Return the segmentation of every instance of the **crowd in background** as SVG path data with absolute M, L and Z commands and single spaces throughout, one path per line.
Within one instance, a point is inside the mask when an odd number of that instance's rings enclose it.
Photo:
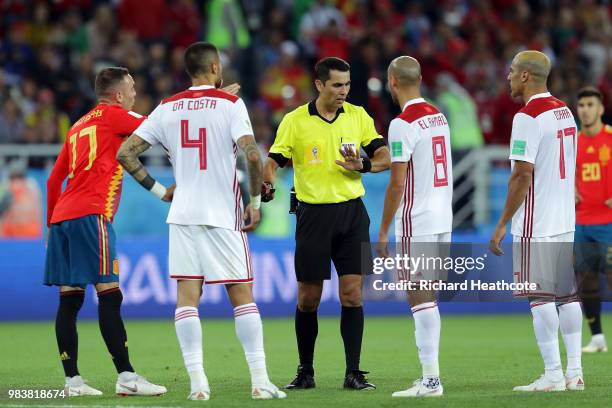
M 350 62 L 352 85 L 348 101 L 364 106 L 374 118 L 378 131 L 385 136 L 389 122 L 399 111 L 386 90 L 386 67 L 398 55 L 414 55 L 422 65 L 424 93 L 446 113 L 451 127 L 453 148 L 467 149 L 487 144 L 508 144 L 513 116 L 522 102 L 510 99 L 506 77 L 512 56 L 526 48 L 544 51 L 554 63 L 549 85 L 552 93 L 574 107 L 576 91 L 583 85 L 595 85 L 604 93 L 608 115 L 612 112 L 612 5 L 594 0 L 441 0 L 437 1 L 417 0 L 171 0 L 57 0 L 53 1 L 1 0 L 0 5 L 0 143 L 62 143 L 70 125 L 95 104 L 93 80 L 98 69 L 113 65 L 127 66 L 134 77 L 138 95 L 134 111 L 148 115 L 161 99 L 189 87 L 182 60 L 185 47 L 198 40 L 207 40 L 220 47 L 225 65 L 225 83 L 240 82 L 258 141 L 264 150 L 273 142 L 275 130 L 284 113 L 315 98 L 311 68 L 318 59 L 328 56 L 338 56 Z

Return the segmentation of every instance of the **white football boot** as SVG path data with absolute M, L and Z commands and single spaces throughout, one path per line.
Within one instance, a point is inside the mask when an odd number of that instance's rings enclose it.
M 573 374 L 568 373 L 565 375 L 566 389 L 572 391 L 582 391 L 585 389 L 585 385 L 582 372 Z
M 443 395 L 443 387 L 438 376 L 434 378 L 418 379 L 414 381 L 413 386 L 405 390 L 401 391 L 394 392 L 391 397 L 439 397 Z
M 99 396 L 104 394 L 102 392 L 86 384 L 86 381 L 80 376 L 76 376 L 72 377 L 66 377 L 65 387 L 64 388 L 66 397 L 91 396 Z
M 598 335 L 593 335 L 590 341 L 586 346 L 582 348 L 582 353 L 588 353 L 607 352 L 608 350 L 604 334 L 596 334 Z
M 151 383 L 141 376 L 135 373 L 123 372 L 119 374 L 116 386 L 116 394 L 120 396 L 157 396 L 165 394 L 167 391 L 166 387 Z
M 261 386 L 253 386 L 251 395 L 253 399 L 257 400 L 278 399 L 283 399 L 287 397 L 286 393 L 278 389 L 278 387 L 270 382 L 268 384 Z
M 549 379 L 546 375 L 542 375 L 542 376 L 530 384 L 522 386 L 517 386 L 513 388 L 514 391 L 527 392 L 545 392 L 564 391 L 567 389 L 566 385 L 565 378 L 563 377 L 557 381 L 553 381 Z
M 197 400 L 202 401 L 206 401 L 210 399 L 210 391 L 208 390 L 199 390 L 201 391 L 197 391 L 191 392 L 187 399 L 196 401 Z

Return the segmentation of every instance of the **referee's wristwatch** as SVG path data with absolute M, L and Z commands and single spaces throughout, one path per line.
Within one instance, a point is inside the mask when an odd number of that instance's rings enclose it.
M 372 168 L 372 164 L 370 159 L 367 157 L 363 157 L 363 156 L 359 159 L 361 159 L 362 165 L 363 166 L 361 170 L 357 170 L 361 173 L 365 173 L 370 172 Z
M 271 201 L 274 197 L 275 188 L 274 188 L 272 183 L 268 182 L 263 182 L 262 186 L 261 197 L 262 202 L 267 202 Z

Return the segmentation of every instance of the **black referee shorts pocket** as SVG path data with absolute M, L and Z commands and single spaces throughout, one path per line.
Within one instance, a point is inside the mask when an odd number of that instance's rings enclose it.
M 362 216 L 364 220 L 364 221 L 368 226 L 369 227 L 371 221 L 365 205 L 362 200 L 358 200 L 360 201 L 361 210 L 363 214 Z

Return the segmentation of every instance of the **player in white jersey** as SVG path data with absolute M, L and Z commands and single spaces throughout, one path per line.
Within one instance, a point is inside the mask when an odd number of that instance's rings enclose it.
M 392 61 L 388 70 L 388 83 L 393 99 L 404 111 L 390 123 L 388 135 L 392 159 L 391 175 L 386 194 L 377 248 L 378 256 L 389 257 L 387 233 L 391 223 L 395 217 L 395 239 L 402 256 L 439 256 L 449 248 L 452 226 L 452 200 L 453 184 L 449 125 L 445 117 L 437 108 L 424 100 L 420 95 L 421 73 L 419 62 L 412 57 L 402 56 Z M 422 369 L 422 376 L 409 389 L 393 393 L 393 397 L 426 397 L 443 395 L 443 388 L 440 379 L 438 357 L 441 322 L 434 290 L 409 290 L 408 296 L 415 323 L 415 337 Z M 428 270 L 407 270 L 398 272 L 400 280 L 418 281 L 422 280 L 429 281 L 443 279 L 442 271 Z
M 545 391 L 584 390 L 584 384 L 581 361 L 582 312 L 577 298 L 573 268 L 572 247 L 575 223 L 574 200 L 574 183 L 576 136 L 576 125 L 572 114 L 565 104 L 549 94 L 545 83 L 550 71 L 550 61 L 546 55 L 537 51 L 523 51 L 514 56 L 508 77 L 512 96 L 522 98 L 526 105 L 514 116 L 511 141 L 512 174 L 509 183 L 506 204 L 490 243 L 491 252 L 502 256 L 501 242 L 504 237 L 507 222 L 512 218 L 513 252 L 513 267 L 515 281 L 535 284 L 537 289 L 514 293 L 530 300 L 535 335 L 545 366 L 545 374 L 529 385 L 514 387 L 515 391 Z M 561 361 L 558 340 L 559 327 L 567 350 L 567 369 L 564 377 Z
M 218 51 L 212 44 L 200 42 L 191 45 L 185 52 L 185 65 L 194 85 L 187 90 L 164 100 L 121 147 L 117 157 L 123 166 L 140 184 L 161 198 L 166 194 L 166 188 L 152 178 L 137 157 L 152 145 L 159 144 L 167 151 L 173 168 L 176 184 L 167 221 L 169 225 L 169 264 L 170 276 L 177 280 L 178 293 L 175 326 L 185 364 L 191 380 L 191 392 L 188 399 L 208 400 L 210 395 L 210 388 L 203 368 L 202 345 L 202 332 L 198 309 L 203 284 L 224 284 L 234 309 L 236 333 L 243 347 L 251 375 L 253 399 L 285 398 L 286 394 L 279 390 L 268 378 L 265 359 L 261 318 L 252 294 L 252 268 L 246 231 L 255 230 L 260 218 L 259 209 L 263 167 L 244 102 L 237 96 L 219 89 L 222 82 L 222 67 Z M 250 187 L 250 203 L 243 212 L 236 170 L 237 147 L 243 150 L 247 159 Z M 244 227 L 243 220 L 250 220 Z

